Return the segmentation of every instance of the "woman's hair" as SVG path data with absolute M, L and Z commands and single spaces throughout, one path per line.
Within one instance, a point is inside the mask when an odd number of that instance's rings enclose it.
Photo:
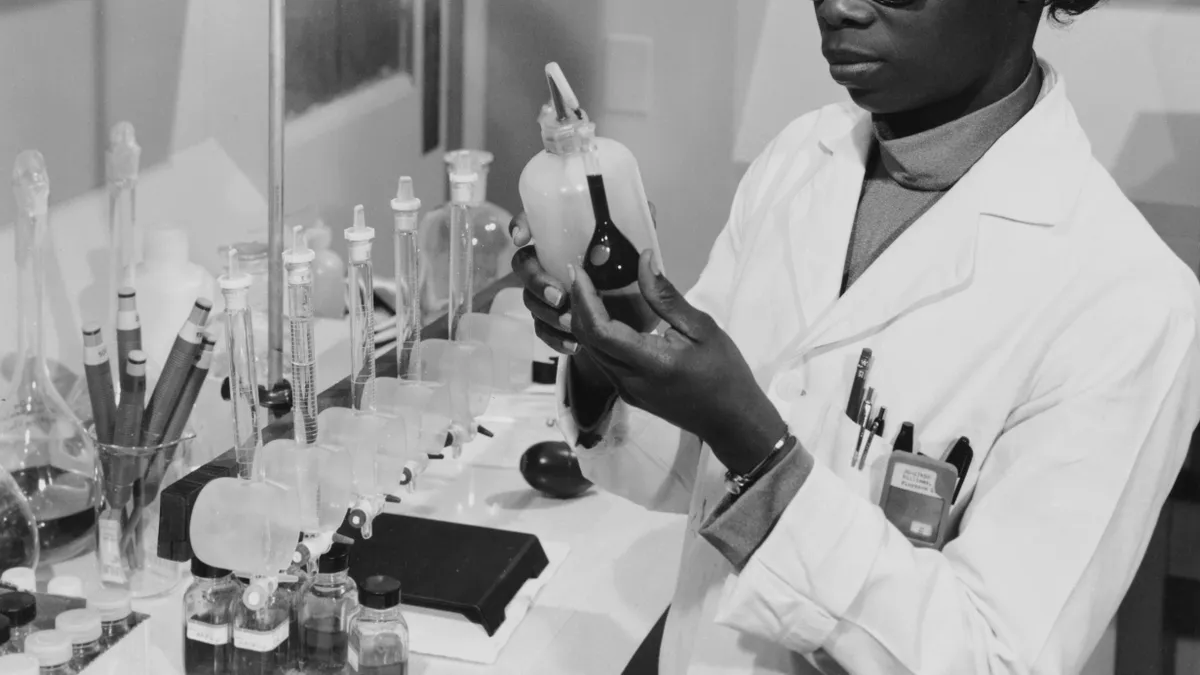
M 1048 10 L 1048 15 L 1052 21 L 1059 23 L 1066 23 L 1072 18 L 1081 14 L 1093 8 L 1103 0 L 1043 0 Z

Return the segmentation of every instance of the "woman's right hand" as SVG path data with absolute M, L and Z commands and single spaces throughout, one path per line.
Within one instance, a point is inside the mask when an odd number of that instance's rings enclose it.
M 570 332 L 571 320 L 568 289 L 545 270 L 538 260 L 532 241 L 532 236 L 525 213 L 521 213 L 514 218 L 509 227 L 510 236 L 518 248 L 512 259 L 512 269 L 524 285 L 524 303 L 535 319 L 535 332 L 540 339 L 558 353 L 570 356 L 578 354 L 579 346 Z

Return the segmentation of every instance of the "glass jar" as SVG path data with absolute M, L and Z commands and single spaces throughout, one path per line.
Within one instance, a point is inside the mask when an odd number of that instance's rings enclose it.
M 8 619 L 10 626 L 10 632 L 9 643 L 13 651 L 24 651 L 26 639 L 37 630 L 34 624 L 37 614 L 37 605 L 36 598 L 33 594 L 25 592 L 11 592 L 0 595 L 0 615 Z
M 233 672 L 239 675 L 283 675 L 294 665 L 291 646 L 292 610 L 292 593 L 275 585 L 266 579 L 254 579 L 243 593 L 241 602 L 235 602 L 233 634 Z
M 25 644 L 25 653 L 36 658 L 39 663 L 39 669 L 40 675 L 76 675 L 77 671 L 72 665 L 73 651 L 71 641 L 66 634 L 56 630 L 46 630 L 35 633 L 27 638 Z
M 74 669 L 81 672 L 101 653 L 102 625 L 99 613 L 90 609 L 72 609 L 60 613 L 55 619 L 55 629 L 69 637 L 73 653 L 71 665 Z
M 80 422 L 53 384 L 45 353 L 46 338 L 43 320 L 44 253 L 47 239 L 49 182 L 40 152 L 28 151 L 17 157 L 13 178 L 17 206 L 15 260 L 18 273 L 18 359 L 13 384 L 0 409 L 0 466 L 8 471 L 26 497 L 38 524 L 39 564 L 44 566 L 70 559 L 84 553 L 92 547 L 98 497 L 98 468 L 95 452 Z
M 347 659 L 350 673 L 365 675 L 407 675 L 409 655 L 409 630 L 400 608 L 400 583 L 392 577 L 378 576 L 367 577 L 359 591 L 360 610 L 351 622 Z
M 7 617 L 0 615 L 0 656 L 17 652 L 12 644 L 11 639 L 12 632 L 11 627 L 11 623 Z
M 347 649 L 350 620 L 358 608 L 357 585 L 349 576 L 349 546 L 335 542 L 326 553 L 319 558 L 317 572 L 305 586 L 299 606 L 299 622 L 301 634 L 301 667 L 308 673 L 342 673 L 347 664 Z
M 185 672 L 189 675 L 223 675 L 232 672 L 232 629 L 235 604 L 239 603 L 243 588 L 230 571 L 209 566 L 197 558 L 192 559 L 191 570 L 194 580 L 184 594 L 184 654 Z
M 457 166 L 469 165 L 477 175 L 471 205 L 469 219 L 473 243 L 473 257 L 472 296 L 511 271 L 511 260 L 516 248 L 507 232 L 513 215 L 501 207 L 487 201 L 487 175 L 494 158 L 491 153 L 473 150 L 458 150 L 446 154 L 444 158 L 448 174 Z M 422 289 L 421 293 L 422 325 L 427 324 L 447 312 L 449 299 L 450 204 L 448 203 L 424 215 L 419 226 Z
M 115 588 L 105 588 L 88 597 L 87 607 L 100 613 L 102 634 L 101 643 L 105 649 L 110 648 L 133 629 L 134 619 L 131 607 L 131 599 L 128 591 Z

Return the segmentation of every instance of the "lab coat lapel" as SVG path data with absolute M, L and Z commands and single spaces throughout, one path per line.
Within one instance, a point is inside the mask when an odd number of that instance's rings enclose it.
M 791 249 L 791 260 L 788 267 L 805 322 L 810 326 L 817 326 L 838 300 L 847 252 L 864 176 L 866 155 L 871 141 L 870 118 L 865 114 L 840 108 L 831 111 L 820 121 L 821 149 L 828 155 L 823 165 L 798 193 L 791 203 L 785 224 Z

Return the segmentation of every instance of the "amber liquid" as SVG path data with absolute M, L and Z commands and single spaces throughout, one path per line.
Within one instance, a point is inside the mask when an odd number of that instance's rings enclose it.
M 292 648 L 294 631 L 284 642 L 268 652 L 261 652 L 245 649 L 234 648 L 232 674 L 237 675 L 284 675 L 290 666 L 294 664 Z M 269 610 L 261 619 L 257 619 L 245 627 L 250 630 L 267 631 L 290 619 L 288 613 L 283 610 Z
M 47 465 L 15 470 L 11 475 L 25 495 L 36 495 L 29 503 L 38 519 L 38 534 L 43 562 L 60 560 L 85 551 L 90 547 L 96 522 L 94 503 L 96 487 L 94 479 Z
M 233 650 L 232 644 L 214 645 L 196 640 L 187 639 L 185 629 L 184 649 L 185 675 L 227 675 L 232 672 L 230 661 Z M 210 614 L 203 614 L 195 617 L 195 621 L 212 625 L 218 625 Z
M 340 621 L 333 617 L 309 620 L 301 629 L 302 656 L 306 673 L 342 673 L 347 663 L 347 653 L 349 634 L 341 630 Z

